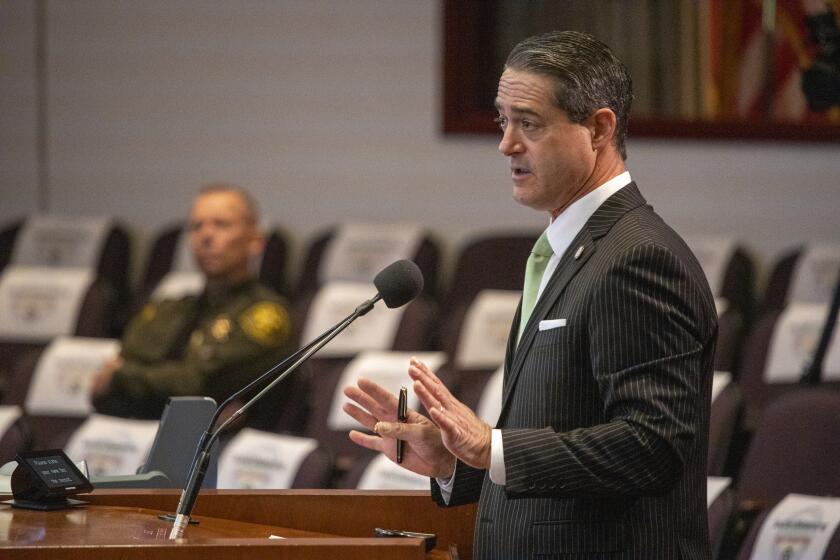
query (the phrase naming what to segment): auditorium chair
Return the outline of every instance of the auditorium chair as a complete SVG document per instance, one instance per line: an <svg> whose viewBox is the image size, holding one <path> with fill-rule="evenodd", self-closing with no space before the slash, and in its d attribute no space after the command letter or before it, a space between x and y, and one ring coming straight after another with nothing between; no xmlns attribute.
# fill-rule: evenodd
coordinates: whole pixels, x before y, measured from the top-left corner
<svg viewBox="0 0 840 560"><path fill-rule="evenodd" d="M450 355L454 355L466 313L476 296L485 289L522 291L526 261L539 235L538 233L523 233L519 234L489 234L476 238L465 245L457 258L449 289L442 301L441 311L439 347Z"/></svg>
<svg viewBox="0 0 840 560"><path fill-rule="evenodd" d="M749 500L771 507L786 495L793 492L818 495L840 495L840 445L840 393L824 388L801 388L781 396L769 403L760 419L743 465L737 485L737 494L739 501Z"/></svg>
<svg viewBox="0 0 840 560"><path fill-rule="evenodd" d="M307 248L296 286L295 294L297 299L304 299L313 295L320 287L325 279L321 277L320 270L323 264L325 255L331 243L335 240L340 227L336 227L319 234L311 242ZM438 297L438 290L437 281L439 273L440 249L438 244L428 233L424 233L419 245L413 255L407 255L403 257L414 262L419 266L424 279L424 285L423 294L433 299ZM391 263L384 263L382 267L386 266ZM326 278L327 282L335 279ZM388 228L384 224L382 228Z"/></svg>
<svg viewBox="0 0 840 560"><path fill-rule="evenodd" d="M746 410L744 422L748 430L752 428L766 403L778 396L791 390L795 390L800 386L800 382L780 383L768 383L765 379L766 370L769 365L768 360L773 350L774 335L786 310L798 305L825 304L827 309L831 299L830 286L814 291L804 291L798 288L798 284L808 285L809 275L813 276L814 270L802 270L802 262L807 258L810 247L804 247L781 257L773 267L764 297L760 306L760 310L744 342L741 354L740 367L736 375L743 392ZM827 261L829 268L840 267L840 261L833 263ZM816 284L816 280L811 280L810 284ZM790 374L801 374L798 370Z"/></svg>
<svg viewBox="0 0 840 560"><path fill-rule="evenodd" d="M754 298L755 272L754 262L745 248L730 238L715 236L689 236L686 240L703 268L716 302L723 306L719 311L718 322L719 326L714 368L718 371L737 372L741 346L744 335L752 320L755 304Z"/></svg>
<svg viewBox="0 0 840 560"><path fill-rule="evenodd" d="M108 316L107 335L114 336L120 332L125 323L131 300L130 280L131 256L131 242L127 229L119 223L113 223L108 229L103 243L94 264L99 278L103 279L113 292L113 308ZM19 263L19 259L14 258L14 253L21 231L28 222L38 223L39 215L10 224L0 232L0 273L10 264L24 264L32 266L64 266L59 262L52 262L44 255L24 263ZM67 226L72 227L73 217L61 217L57 219L68 222Z"/></svg>
<svg viewBox="0 0 840 560"><path fill-rule="evenodd" d="M728 384L713 401L710 410L709 445L707 464L707 475L712 476L718 476L731 475L729 462L734 443L737 442L743 413L743 398L740 388L735 384Z"/></svg>
<svg viewBox="0 0 840 560"><path fill-rule="evenodd" d="M769 509L759 514L755 519L741 545L737 560L765 560L762 558L754 559L753 554L759 534L763 527L766 520L770 513ZM820 556L820 560L840 560L840 530L834 532L830 539L824 555ZM806 557L796 555L786 556L782 555L778 557L784 559L786 558L797 559Z"/></svg>
<svg viewBox="0 0 840 560"><path fill-rule="evenodd" d="M166 228L156 236L147 259L137 298L138 306L148 300L154 290L168 273L181 266L194 267L190 258L186 264L177 262L180 251L188 249L180 245L188 243L186 228L180 223ZM265 249L260 260L258 276L262 283L283 295L288 295L286 272L288 253L287 235L279 228L275 228L266 234Z"/></svg>
<svg viewBox="0 0 840 560"><path fill-rule="evenodd" d="M332 455L325 447L308 438L275 434L258 430L243 430L236 436L226 438L220 443L219 488L287 489L327 488L331 485L334 463ZM302 457L289 484L278 485L266 484L266 480L260 480L268 473L275 476L294 461ZM240 437L251 438L258 438L253 455L240 448L233 457L242 461L231 464L231 451ZM234 485L225 485L225 481L236 480ZM301 448L310 450L300 455ZM242 470L251 470L243 475ZM275 466L272 461L279 461Z"/></svg>

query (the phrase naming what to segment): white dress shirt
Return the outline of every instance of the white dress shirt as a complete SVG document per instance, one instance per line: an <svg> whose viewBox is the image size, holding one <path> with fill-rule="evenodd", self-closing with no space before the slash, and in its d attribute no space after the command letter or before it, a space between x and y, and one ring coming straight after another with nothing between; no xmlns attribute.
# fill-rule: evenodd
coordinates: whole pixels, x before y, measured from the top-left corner
<svg viewBox="0 0 840 560"><path fill-rule="evenodd" d="M599 207L611 196L631 182L630 172L625 171L595 189L573 203L550 223L546 231L548 240L553 252L541 279L535 306L552 276L561 258L586 223ZM491 437L491 465L489 471L491 481L503 486L506 481L502 433L501 429L493 429ZM448 502L454 479L454 474L449 480L437 479L444 498Z"/></svg>

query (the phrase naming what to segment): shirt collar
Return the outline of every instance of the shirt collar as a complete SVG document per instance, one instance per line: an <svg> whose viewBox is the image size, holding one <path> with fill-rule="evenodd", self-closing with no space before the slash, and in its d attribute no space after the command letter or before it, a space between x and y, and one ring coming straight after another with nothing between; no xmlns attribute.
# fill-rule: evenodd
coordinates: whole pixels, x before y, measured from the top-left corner
<svg viewBox="0 0 840 560"><path fill-rule="evenodd" d="M625 171L596 188L573 203L551 222L547 230L547 238L555 255L562 256L572 241L599 207L612 195L631 182L630 172Z"/></svg>

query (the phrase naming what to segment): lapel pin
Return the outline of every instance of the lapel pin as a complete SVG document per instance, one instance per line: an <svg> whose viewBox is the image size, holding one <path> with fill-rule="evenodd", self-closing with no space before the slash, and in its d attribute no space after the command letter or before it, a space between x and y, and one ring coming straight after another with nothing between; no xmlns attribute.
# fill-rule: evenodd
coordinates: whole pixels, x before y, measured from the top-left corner
<svg viewBox="0 0 840 560"><path fill-rule="evenodd" d="M574 259L576 260L580 258L583 253L584 249L584 246L579 246L574 255Z"/></svg>

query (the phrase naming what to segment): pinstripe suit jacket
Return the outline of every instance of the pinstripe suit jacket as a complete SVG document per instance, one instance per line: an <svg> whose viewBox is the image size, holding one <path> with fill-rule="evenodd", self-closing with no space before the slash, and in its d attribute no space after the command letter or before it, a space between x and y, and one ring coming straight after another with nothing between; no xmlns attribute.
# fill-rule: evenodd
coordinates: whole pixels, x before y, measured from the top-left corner
<svg viewBox="0 0 840 560"><path fill-rule="evenodd" d="M485 472L459 462L449 506L479 500L474 555L475 559L558 558L665 560L710 558L704 490L712 367L717 328L713 298L699 264L679 236L656 215L632 183L614 194L596 211L562 257L533 312L517 347L515 343L520 313L514 319L506 356L502 411L497 427L502 429L507 485L494 485ZM540 320L566 318L566 326L539 332ZM443 506L438 485L432 480L433 497Z"/></svg>

